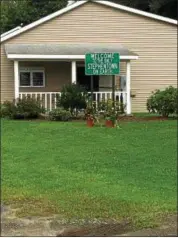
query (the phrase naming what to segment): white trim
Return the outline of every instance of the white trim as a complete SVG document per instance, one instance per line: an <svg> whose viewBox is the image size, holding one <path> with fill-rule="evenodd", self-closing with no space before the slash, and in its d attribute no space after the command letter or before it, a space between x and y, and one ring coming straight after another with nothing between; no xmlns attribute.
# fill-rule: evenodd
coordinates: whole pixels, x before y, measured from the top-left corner
<svg viewBox="0 0 178 238"><path fill-rule="evenodd" d="M73 0L68 0L68 2L67 6L68 6L75 3L75 1Z"/></svg>
<svg viewBox="0 0 178 238"><path fill-rule="evenodd" d="M18 99L19 97L19 62L18 61L14 61L14 87L15 95L15 99Z"/></svg>
<svg viewBox="0 0 178 238"><path fill-rule="evenodd" d="M19 59L23 60L30 59L28 60L32 59L35 60L39 59L54 60L56 59L61 60L59 59L64 60L70 60L74 59L79 60L83 60L85 59L85 55L27 55L9 54L7 55L8 59ZM136 60L140 57L136 56L120 56L120 59L123 60Z"/></svg>
<svg viewBox="0 0 178 238"><path fill-rule="evenodd" d="M44 68L42 69L43 68L26 67L22 67L21 69L20 67L19 76L19 87L22 88L44 88L45 86L45 72ZM20 73L24 73L22 72L26 72L30 73L30 84L31 85L27 86L20 85ZM43 85L41 85L37 86L33 85L33 73L35 72L39 73L37 72L43 73Z"/></svg>
<svg viewBox="0 0 178 238"><path fill-rule="evenodd" d="M160 16L160 15L149 13L144 11L129 7L115 3L109 1L97 0L91 0L94 2L102 4L108 6L121 10L127 11L133 13L147 17L151 18L165 22L177 25L178 23L178 21L170 18Z"/></svg>
<svg viewBox="0 0 178 238"><path fill-rule="evenodd" d="M30 67L26 66L28 67L22 66L24 67L20 67L20 71L25 71L34 70L45 71L45 67L29 66Z"/></svg>
<svg viewBox="0 0 178 238"><path fill-rule="evenodd" d="M72 68L71 72L72 76L71 74L72 84L76 84L77 80L77 72L76 61L72 61L72 65L71 63Z"/></svg>
<svg viewBox="0 0 178 238"><path fill-rule="evenodd" d="M88 1L86 0L80 0L82 1L77 1L77 2L70 5L54 13L40 19L22 28L17 31L13 32L12 33L5 36L1 36L1 42L2 42L30 29L35 27L43 23L52 19L65 13L82 5L86 3ZM140 15L147 17L165 22L172 24L177 25L178 21L174 20L170 18L160 16L155 14L149 13L143 11L128 7L115 3L114 3L107 1L95 0L91 0L94 2L115 8L116 9L118 9L126 11ZM4 34L6 34L5 32Z"/></svg>
<svg viewBox="0 0 178 238"><path fill-rule="evenodd" d="M9 34L16 31L21 29L21 27L19 26L17 27L12 29L2 34L1 33L1 37L4 37Z"/></svg>
<svg viewBox="0 0 178 238"><path fill-rule="evenodd" d="M126 64L126 90L127 94L126 107L126 112L129 116L131 113L131 93L130 95L131 87L131 64L129 60Z"/></svg>

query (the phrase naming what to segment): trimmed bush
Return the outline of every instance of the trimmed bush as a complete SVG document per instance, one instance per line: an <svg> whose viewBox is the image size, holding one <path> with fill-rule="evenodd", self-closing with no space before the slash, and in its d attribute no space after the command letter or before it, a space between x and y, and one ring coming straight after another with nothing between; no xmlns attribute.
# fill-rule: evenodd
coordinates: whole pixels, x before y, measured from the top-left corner
<svg viewBox="0 0 178 238"><path fill-rule="evenodd" d="M1 117L12 119L33 119L38 118L40 114L45 112L44 108L40 105L40 102L36 100L29 97L27 97L25 98L16 100L16 104L14 99L14 102L7 101L2 104L1 107Z"/></svg>
<svg viewBox="0 0 178 238"><path fill-rule="evenodd" d="M18 113L17 108L14 103L9 101L5 101L2 105L1 103L1 117L4 118L14 119L15 115Z"/></svg>
<svg viewBox="0 0 178 238"><path fill-rule="evenodd" d="M24 118L31 119L35 118L34 119L39 117L40 114L45 112L45 110L41 105L40 101L29 97L25 97L27 98L19 99L17 103L18 112L23 115L24 115Z"/></svg>
<svg viewBox="0 0 178 238"><path fill-rule="evenodd" d="M56 108L58 109L53 109L53 110L49 112L49 120L54 121L67 121L71 120L72 117L71 112L66 110L62 108Z"/></svg>
<svg viewBox="0 0 178 238"><path fill-rule="evenodd" d="M73 85L66 85L62 88L61 92L61 96L58 96L57 103L57 107L61 107L65 109L65 110L69 110L73 116L77 116L78 111L82 109L85 109L87 104L86 102L87 100L87 93L84 89L84 88L76 84L71 84Z"/></svg>
<svg viewBox="0 0 178 238"><path fill-rule="evenodd" d="M156 90L150 97L147 101L147 110L152 113L157 113L164 117L168 117L171 114L177 114L178 110L178 98L177 89L171 86L163 90Z"/></svg>

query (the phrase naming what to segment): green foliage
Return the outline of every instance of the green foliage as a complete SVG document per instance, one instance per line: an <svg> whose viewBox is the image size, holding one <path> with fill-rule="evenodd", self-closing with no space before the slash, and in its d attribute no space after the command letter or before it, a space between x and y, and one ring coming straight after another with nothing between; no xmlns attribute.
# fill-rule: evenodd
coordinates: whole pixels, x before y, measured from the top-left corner
<svg viewBox="0 0 178 238"><path fill-rule="evenodd" d="M98 121L99 119L99 112L96 108L96 102L88 101L86 109L84 110L84 114L85 114L84 118L88 120Z"/></svg>
<svg viewBox="0 0 178 238"><path fill-rule="evenodd" d="M177 0L112 0L112 2L119 4L126 5L126 6L134 8L148 12L154 13L160 15L167 17L176 19L177 21ZM79 1L81 0L77 0Z"/></svg>
<svg viewBox="0 0 178 238"><path fill-rule="evenodd" d="M70 111L73 116L75 111L76 112L76 116L80 109L84 109L86 108L88 95L84 88L76 84L73 84L69 85L64 85L61 91L61 95L57 97L57 105L58 107L62 107L65 109Z"/></svg>
<svg viewBox="0 0 178 238"><path fill-rule="evenodd" d="M116 122L119 115L124 113L125 107L125 105L124 104L117 101L114 102L115 104L115 108L113 108L113 101L111 99L107 100L108 101L103 100L98 103L98 107L97 108L96 102L89 101L85 110L85 119L92 119L97 122L99 123L100 120L104 118L107 120L111 120L115 123Z"/></svg>
<svg viewBox="0 0 178 238"><path fill-rule="evenodd" d="M37 117L41 114L39 113L44 113L45 111L45 110L41 105L40 101L29 97L24 97L23 99L19 99L17 103L17 108L20 113L24 115L25 118L39 118Z"/></svg>
<svg viewBox="0 0 178 238"><path fill-rule="evenodd" d="M0 21L1 27L1 33L5 32L14 28L22 24L25 25L29 24L58 10L59 10L67 5L67 0L1 0L1 17Z"/></svg>
<svg viewBox="0 0 178 238"><path fill-rule="evenodd" d="M154 113L158 113L163 116L166 117L167 117L171 114L177 114L178 112L178 98L177 89L171 86L163 90L156 90L150 97L147 101L147 110L150 112Z"/></svg>
<svg viewBox="0 0 178 238"><path fill-rule="evenodd" d="M59 108L55 109L49 112L49 120L54 121L69 121L72 117L71 113L68 111L62 108Z"/></svg>
<svg viewBox="0 0 178 238"><path fill-rule="evenodd" d="M112 100L108 100L106 104L106 108L104 113L104 117L106 120L110 120L114 122L112 123L115 123L118 117L119 113L120 112L116 110L116 108L114 108L113 106L113 102ZM118 107L117 110L118 109L119 109Z"/></svg>
<svg viewBox="0 0 178 238"><path fill-rule="evenodd" d="M1 106L1 116L5 118L14 119L34 119L39 117L40 113L44 113L45 112L44 108L40 105L40 101L38 101L29 97L25 97L27 98L19 99L18 99L15 104L15 101L13 102L8 101L4 102Z"/></svg>
<svg viewBox="0 0 178 238"><path fill-rule="evenodd" d="M159 15L161 15L165 17L173 18L177 20L177 11L178 7L177 3L178 4L177 0L152 0L150 3L150 11Z"/></svg>
<svg viewBox="0 0 178 238"><path fill-rule="evenodd" d="M7 118L14 119L14 116L17 115L17 108L14 103L9 101L5 101L2 105L1 103L1 117L3 118Z"/></svg>

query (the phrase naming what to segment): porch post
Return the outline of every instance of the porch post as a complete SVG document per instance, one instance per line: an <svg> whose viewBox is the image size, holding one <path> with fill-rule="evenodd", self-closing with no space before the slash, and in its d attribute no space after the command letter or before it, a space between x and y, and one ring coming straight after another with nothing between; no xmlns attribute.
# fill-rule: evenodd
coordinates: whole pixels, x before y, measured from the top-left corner
<svg viewBox="0 0 178 238"><path fill-rule="evenodd" d="M130 92L131 88L131 85L130 87L131 83L131 65L130 61L127 61L126 64L126 90L127 94L126 107L126 113L127 115L131 114L131 96L130 98L131 94Z"/></svg>
<svg viewBox="0 0 178 238"><path fill-rule="evenodd" d="M14 61L14 87L15 95L15 99L19 98L19 62L18 61Z"/></svg>
<svg viewBox="0 0 178 238"><path fill-rule="evenodd" d="M72 72L71 76L72 80L72 84L76 84L76 61L72 61Z"/></svg>

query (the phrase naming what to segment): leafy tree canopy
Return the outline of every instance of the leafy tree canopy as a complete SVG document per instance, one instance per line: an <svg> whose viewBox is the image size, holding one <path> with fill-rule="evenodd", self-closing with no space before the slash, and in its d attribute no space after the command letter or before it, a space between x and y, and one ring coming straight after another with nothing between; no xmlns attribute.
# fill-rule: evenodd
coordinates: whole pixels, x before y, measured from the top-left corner
<svg viewBox="0 0 178 238"><path fill-rule="evenodd" d="M1 28L1 33L5 32L14 28L22 24L23 22L23 25L26 25L54 12L66 6L67 4L67 0L1 0L1 16L0 20Z"/></svg>

